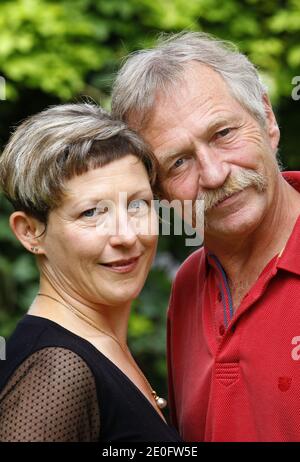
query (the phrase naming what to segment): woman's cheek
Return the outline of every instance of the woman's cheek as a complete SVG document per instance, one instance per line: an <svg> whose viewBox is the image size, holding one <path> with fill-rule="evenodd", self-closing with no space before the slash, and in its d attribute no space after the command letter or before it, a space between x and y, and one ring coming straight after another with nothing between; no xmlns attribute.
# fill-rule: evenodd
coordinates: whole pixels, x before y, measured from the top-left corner
<svg viewBox="0 0 300 462"><path fill-rule="evenodd" d="M98 232L97 228L95 226L89 228L83 229L73 234L69 234L68 236L65 236L66 240L66 252L71 252L75 256L81 257L95 256L95 254L99 255L106 244L108 237Z"/></svg>

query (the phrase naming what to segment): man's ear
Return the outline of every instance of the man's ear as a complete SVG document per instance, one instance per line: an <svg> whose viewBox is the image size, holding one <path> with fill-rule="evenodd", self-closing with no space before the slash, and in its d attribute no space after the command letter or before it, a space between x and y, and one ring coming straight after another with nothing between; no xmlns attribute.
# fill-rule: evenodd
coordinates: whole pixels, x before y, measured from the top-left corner
<svg viewBox="0 0 300 462"><path fill-rule="evenodd" d="M9 221L10 226L13 232L17 238L27 250L35 254L39 254L40 255L45 253L43 248L41 236L45 229L46 225L22 211L16 211L11 214Z"/></svg>
<svg viewBox="0 0 300 462"><path fill-rule="evenodd" d="M280 132L271 104L269 98L267 94L266 93L263 97L263 102L265 110L266 118L266 130L272 147L275 152L277 152L277 150L280 138Z"/></svg>

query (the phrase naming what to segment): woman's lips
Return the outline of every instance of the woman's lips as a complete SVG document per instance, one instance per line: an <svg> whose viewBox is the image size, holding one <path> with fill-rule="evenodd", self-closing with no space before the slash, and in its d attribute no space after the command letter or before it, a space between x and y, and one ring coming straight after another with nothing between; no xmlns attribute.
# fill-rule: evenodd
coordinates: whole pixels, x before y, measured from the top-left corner
<svg viewBox="0 0 300 462"><path fill-rule="evenodd" d="M119 260L114 262L108 263L102 263L101 266L103 266L109 270L114 272L121 273L128 273L134 270L139 262L140 256L125 260Z"/></svg>

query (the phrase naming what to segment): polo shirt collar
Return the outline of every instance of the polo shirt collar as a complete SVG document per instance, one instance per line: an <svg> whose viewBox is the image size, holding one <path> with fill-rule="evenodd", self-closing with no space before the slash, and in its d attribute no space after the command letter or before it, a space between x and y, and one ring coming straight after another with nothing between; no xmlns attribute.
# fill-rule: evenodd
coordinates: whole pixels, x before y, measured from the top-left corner
<svg viewBox="0 0 300 462"><path fill-rule="evenodd" d="M277 268L292 272L300 276L300 215L299 215L292 232L282 253L277 262ZM285 180L295 189L300 193L300 174L299 170L294 172L283 172L282 174Z"/></svg>
<svg viewBox="0 0 300 462"><path fill-rule="evenodd" d="M277 264L277 268L292 272L300 276L300 215L297 220L292 233L281 255L278 259Z"/></svg>

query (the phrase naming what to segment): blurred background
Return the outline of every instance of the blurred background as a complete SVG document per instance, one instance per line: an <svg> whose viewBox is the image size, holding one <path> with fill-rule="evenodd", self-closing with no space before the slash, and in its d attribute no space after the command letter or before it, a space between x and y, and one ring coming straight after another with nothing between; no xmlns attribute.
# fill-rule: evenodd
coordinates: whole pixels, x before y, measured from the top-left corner
<svg viewBox="0 0 300 462"><path fill-rule="evenodd" d="M151 46L159 33L178 32L184 29L209 32L236 43L258 67L261 75L268 87L281 130L280 156L285 170L300 169L299 139L300 89L296 94L299 98L292 98L293 78L300 75L300 0L160 0L156 2L151 0L0 0L0 77L5 78L5 101L3 95L3 87L0 93L0 153L3 148L14 126L26 117L51 105L66 102L77 102L87 97L109 109L111 85L123 57L133 50ZM163 397L166 391L165 336L166 312L172 279L179 265L196 248L185 246L185 236L170 235L160 238L158 255L144 290L134 305L130 325L129 341L137 359L154 387ZM28 308L37 291L38 275L33 256L28 254L14 238L8 226L8 219L11 207L0 194L0 336L8 337L18 321Z"/></svg>

